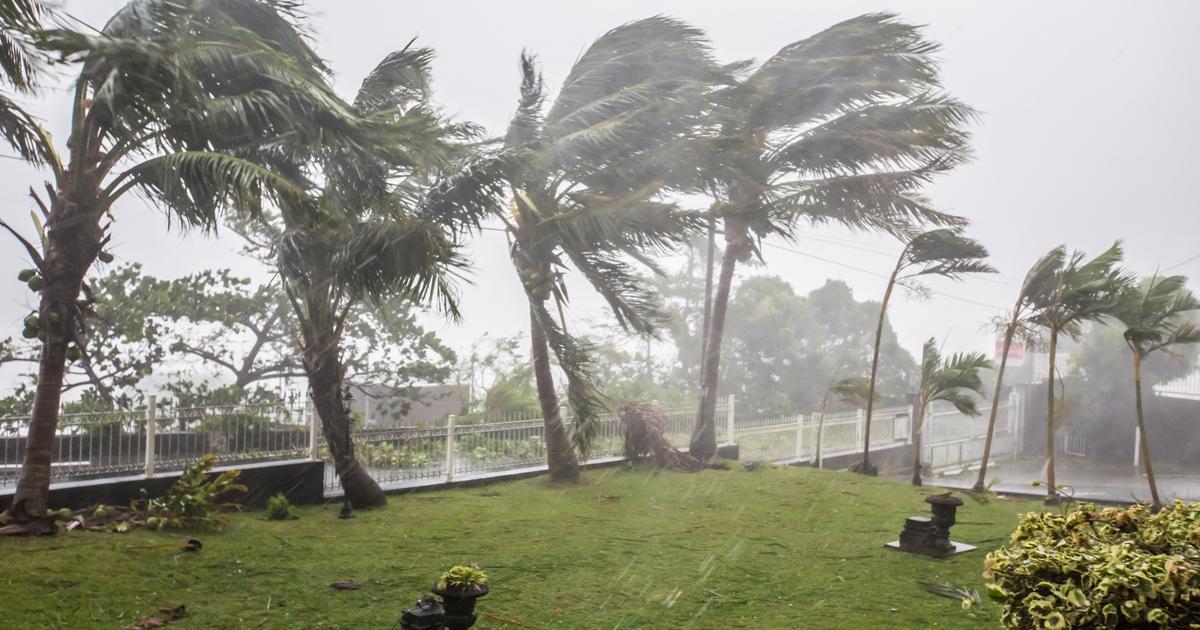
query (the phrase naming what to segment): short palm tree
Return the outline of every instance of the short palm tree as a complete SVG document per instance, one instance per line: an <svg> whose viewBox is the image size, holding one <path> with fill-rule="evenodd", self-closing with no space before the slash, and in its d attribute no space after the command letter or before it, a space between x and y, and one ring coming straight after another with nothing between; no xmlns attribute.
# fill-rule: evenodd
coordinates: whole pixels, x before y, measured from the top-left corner
<svg viewBox="0 0 1200 630"><path fill-rule="evenodd" d="M83 66L74 84L66 154L60 154L47 131L38 127L22 157L46 166L53 178L34 197L41 212L33 214L38 236L31 242L3 223L22 242L35 268L26 274L30 288L39 294L36 337L44 341L21 480L5 518L27 524L45 523L51 455L69 346L87 351L85 317L91 310L84 276L97 258L106 259L113 213L119 200L138 191L170 212L185 227L214 228L222 211L238 208L258 209L266 198L278 200L299 196L304 191L284 177L233 152L265 138L289 137L295 142L325 143L344 122L342 112L330 108L324 66L299 33L287 3L267 3L254 0L140 0L121 9L96 36L57 29L37 36L44 46Z"/></svg>
<svg viewBox="0 0 1200 630"><path fill-rule="evenodd" d="M1187 277L1177 275L1161 277L1156 274L1135 286L1131 285L1123 292L1115 316L1126 326L1123 336L1132 353L1133 364L1137 421L1141 449L1154 509L1162 506L1154 476L1142 402L1142 362L1157 350L1177 358L1171 348L1175 346L1200 342L1200 330L1192 319L1192 312L1200 309L1200 300L1186 287Z"/></svg>
<svg viewBox="0 0 1200 630"><path fill-rule="evenodd" d="M1066 255L1065 246L1058 246L1039 259L1027 272L1012 310L1005 316L998 317L994 324L1003 335L1000 364L997 370L995 385L980 468L973 491L982 492L986 489L985 481L998 411L999 404L1008 357L1014 339L1020 340L1026 350L1035 346L1039 337L1035 326L1036 306L1053 286L1055 270L1061 267Z"/></svg>
<svg viewBox="0 0 1200 630"><path fill-rule="evenodd" d="M1047 464L1046 469L1047 503L1056 503L1059 499L1054 466L1055 432L1057 412L1055 398L1057 348L1060 335L1064 334L1075 340L1082 335L1084 323L1099 321L1114 314L1119 305L1121 296L1131 281L1131 277L1118 267L1124 255L1119 241L1091 260L1085 260L1085 254L1077 251L1061 260L1061 264L1054 268L1053 277L1047 290L1035 296L1033 323L1048 330L1047 427Z"/></svg>
<svg viewBox="0 0 1200 630"><path fill-rule="evenodd" d="M882 335L888 307L894 288L898 285L915 292L928 292L919 281L920 277L939 276L956 280L969 273L994 273L995 269L983 261L988 255L987 249L972 239L963 236L958 228L944 228L924 232L909 239L902 251L889 278L882 301L874 342L870 374L868 380L868 390L864 428L863 457L856 470L865 474L874 474L874 467L869 463L871 422L873 417L877 374Z"/></svg>
<svg viewBox="0 0 1200 630"><path fill-rule="evenodd" d="M567 481L579 477L579 458L587 452L605 401L590 377L591 348L567 332L563 307L568 298L563 278L571 266L604 298L622 328L644 335L653 334L665 322L658 299L625 258L631 258L656 269L651 256L684 244L702 228L702 218L661 200L660 193L675 177L670 153L691 131L710 84L724 76L713 64L702 32L669 18L655 17L621 25L602 36L582 54L548 108L545 85L530 55L521 56L521 99L496 160L499 171L479 166L474 178L489 185L475 188L490 192L494 203L459 203L459 207L487 208L504 224L510 243L510 254L528 300L535 384L544 422L550 477ZM567 378L567 395L576 425L569 431L563 422L552 374L551 350ZM508 197L506 209L498 200Z"/></svg>
<svg viewBox="0 0 1200 630"><path fill-rule="evenodd" d="M284 173L313 194L280 203L278 215L265 222L244 222L239 227L259 235L252 241L273 243L268 255L274 258L299 329L297 338L314 405L345 497L357 508L386 504L385 494L356 458L345 397L345 366L343 362L343 331L365 299L378 307L396 299L436 305L457 317L452 279L465 264L450 226L423 209L424 192L431 180L464 152L463 141L475 134L473 126L449 122L430 104L432 50L411 44L386 56L365 78L353 102L339 105L352 115L337 146L310 149L303 145L291 146L286 141L245 155Z"/></svg>
<svg viewBox="0 0 1200 630"><path fill-rule="evenodd" d="M971 416L978 416L976 397L982 395L982 382L980 371L992 367L991 361L982 353L955 354L944 361L937 346L935 339L931 338L924 344L922 358L921 379L917 394L914 423L914 458L912 484L916 486L922 485L921 471L922 465L922 443L925 415L931 403L939 400L949 402L961 413Z"/></svg>
<svg viewBox="0 0 1200 630"><path fill-rule="evenodd" d="M816 441L816 446L812 465L818 468L822 466L823 458L822 448L823 440L823 433L827 409L830 404L835 402L855 406L866 405L867 401L873 394L870 390L870 385L866 377L849 377L835 381L823 394L820 401Z"/></svg>
<svg viewBox="0 0 1200 630"><path fill-rule="evenodd" d="M712 213L721 220L726 243L705 339L700 388L701 399L689 451L702 460L712 457L716 448L715 420L722 339L735 266L760 251L756 240L773 235L792 237L800 224L836 223L856 229L878 230L899 236L909 234L915 224L962 225L962 218L937 211L919 190L936 175L948 171L968 157L967 123L975 116L971 108L941 92L934 43L924 38L919 28L903 23L892 14L868 14L842 22L810 37L788 45L754 69L745 64L735 85L715 93L706 131L689 154L698 160L696 190L714 198Z"/></svg>

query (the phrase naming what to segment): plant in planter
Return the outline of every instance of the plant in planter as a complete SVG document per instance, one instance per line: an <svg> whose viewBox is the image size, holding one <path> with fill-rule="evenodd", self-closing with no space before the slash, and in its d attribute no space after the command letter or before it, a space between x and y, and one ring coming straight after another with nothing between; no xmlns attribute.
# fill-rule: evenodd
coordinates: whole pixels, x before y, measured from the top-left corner
<svg viewBox="0 0 1200 630"><path fill-rule="evenodd" d="M432 589L435 594L441 597L445 611L445 625L448 630L464 630L472 626L478 617L474 610L477 599L487 594L489 590L487 574L476 565L454 565L444 572Z"/></svg>

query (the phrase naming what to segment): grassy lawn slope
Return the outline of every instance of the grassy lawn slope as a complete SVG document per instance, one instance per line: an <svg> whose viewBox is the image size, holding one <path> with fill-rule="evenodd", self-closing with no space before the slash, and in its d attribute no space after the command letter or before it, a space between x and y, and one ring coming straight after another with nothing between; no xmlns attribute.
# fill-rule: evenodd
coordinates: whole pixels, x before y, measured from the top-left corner
<svg viewBox="0 0 1200 630"><path fill-rule="evenodd" d="M394 497L386 509L360 513L351 521L336 520L337 506L303 508L297 521L267 522L260 513L237 514L224 532L198 532L204 550L190 555L162 546L181 541L182 534L139 531L128 534L73 533L48 539L0 539L4 565L0 609L6 627L118 627L154 612L154 607L186 603L188 614L170 628L393 628L402 609L412 605L447 565L476 562L490 573L492 593L480 600L481 628L858 628L997 627L998 610L988 603L972 617L956 601L931 595L917 586L919 580L970 585L982 591L983 554L1007 540L1021 512L1036 505L995 499L983 505L967 499L953 532L955 539L979 545L981 550L941 561L885 549L882 544L897 537L905 516L929 512L921 498L932 490L850 474L794 468L748 472L740 469L687 474L626 467L590 471L584 485L550 486L542 478ZM360 590L336 591L328 585L337 579L361 582Z"/></svg>

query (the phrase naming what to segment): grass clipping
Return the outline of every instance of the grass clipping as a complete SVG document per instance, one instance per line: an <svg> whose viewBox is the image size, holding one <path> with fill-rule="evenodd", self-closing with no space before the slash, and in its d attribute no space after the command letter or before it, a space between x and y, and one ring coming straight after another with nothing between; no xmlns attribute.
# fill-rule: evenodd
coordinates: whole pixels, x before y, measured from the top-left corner
<svg viewBox="0 0 1200 630"><path fill-rule="evenodd" d="M620 409L620 425L624 441L624 455L629 461L636 462L653 457L659 466L677 470L693 471L700 469L700 462L689 454L680 451L671 445L664 436L664 428L667 419L665 410L656 402L640 402L626 405Z"/></svg>

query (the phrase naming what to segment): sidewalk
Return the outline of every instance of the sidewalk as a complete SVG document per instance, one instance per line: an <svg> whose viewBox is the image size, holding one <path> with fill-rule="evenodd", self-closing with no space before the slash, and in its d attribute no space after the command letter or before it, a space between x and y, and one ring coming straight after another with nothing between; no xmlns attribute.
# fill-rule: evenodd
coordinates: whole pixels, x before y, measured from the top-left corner
<svg viewBox="0 0 1200 630"><path fill-rule="evenodd" d="M1125 503L1148 501L1151 497L1145 476L1130 471L1126 476L1116 471L1096 471L1078 472L1065 467L1058 471L1056 482L1072 487L1075 499ZM1045 496L1045 488L1032 487L1032 481L1045 478L1042 469L1001 464L989 466L988 479L1000 479L991 488L992 492L1041 496ZM1200 501L1200 471L1192 474L1157 474L1156 479L1161 500L1167 502L1179 499L1191 502ZM974 484L978 469L951 476L927 478L926 484L958 489L970 489Z"/></svg>

